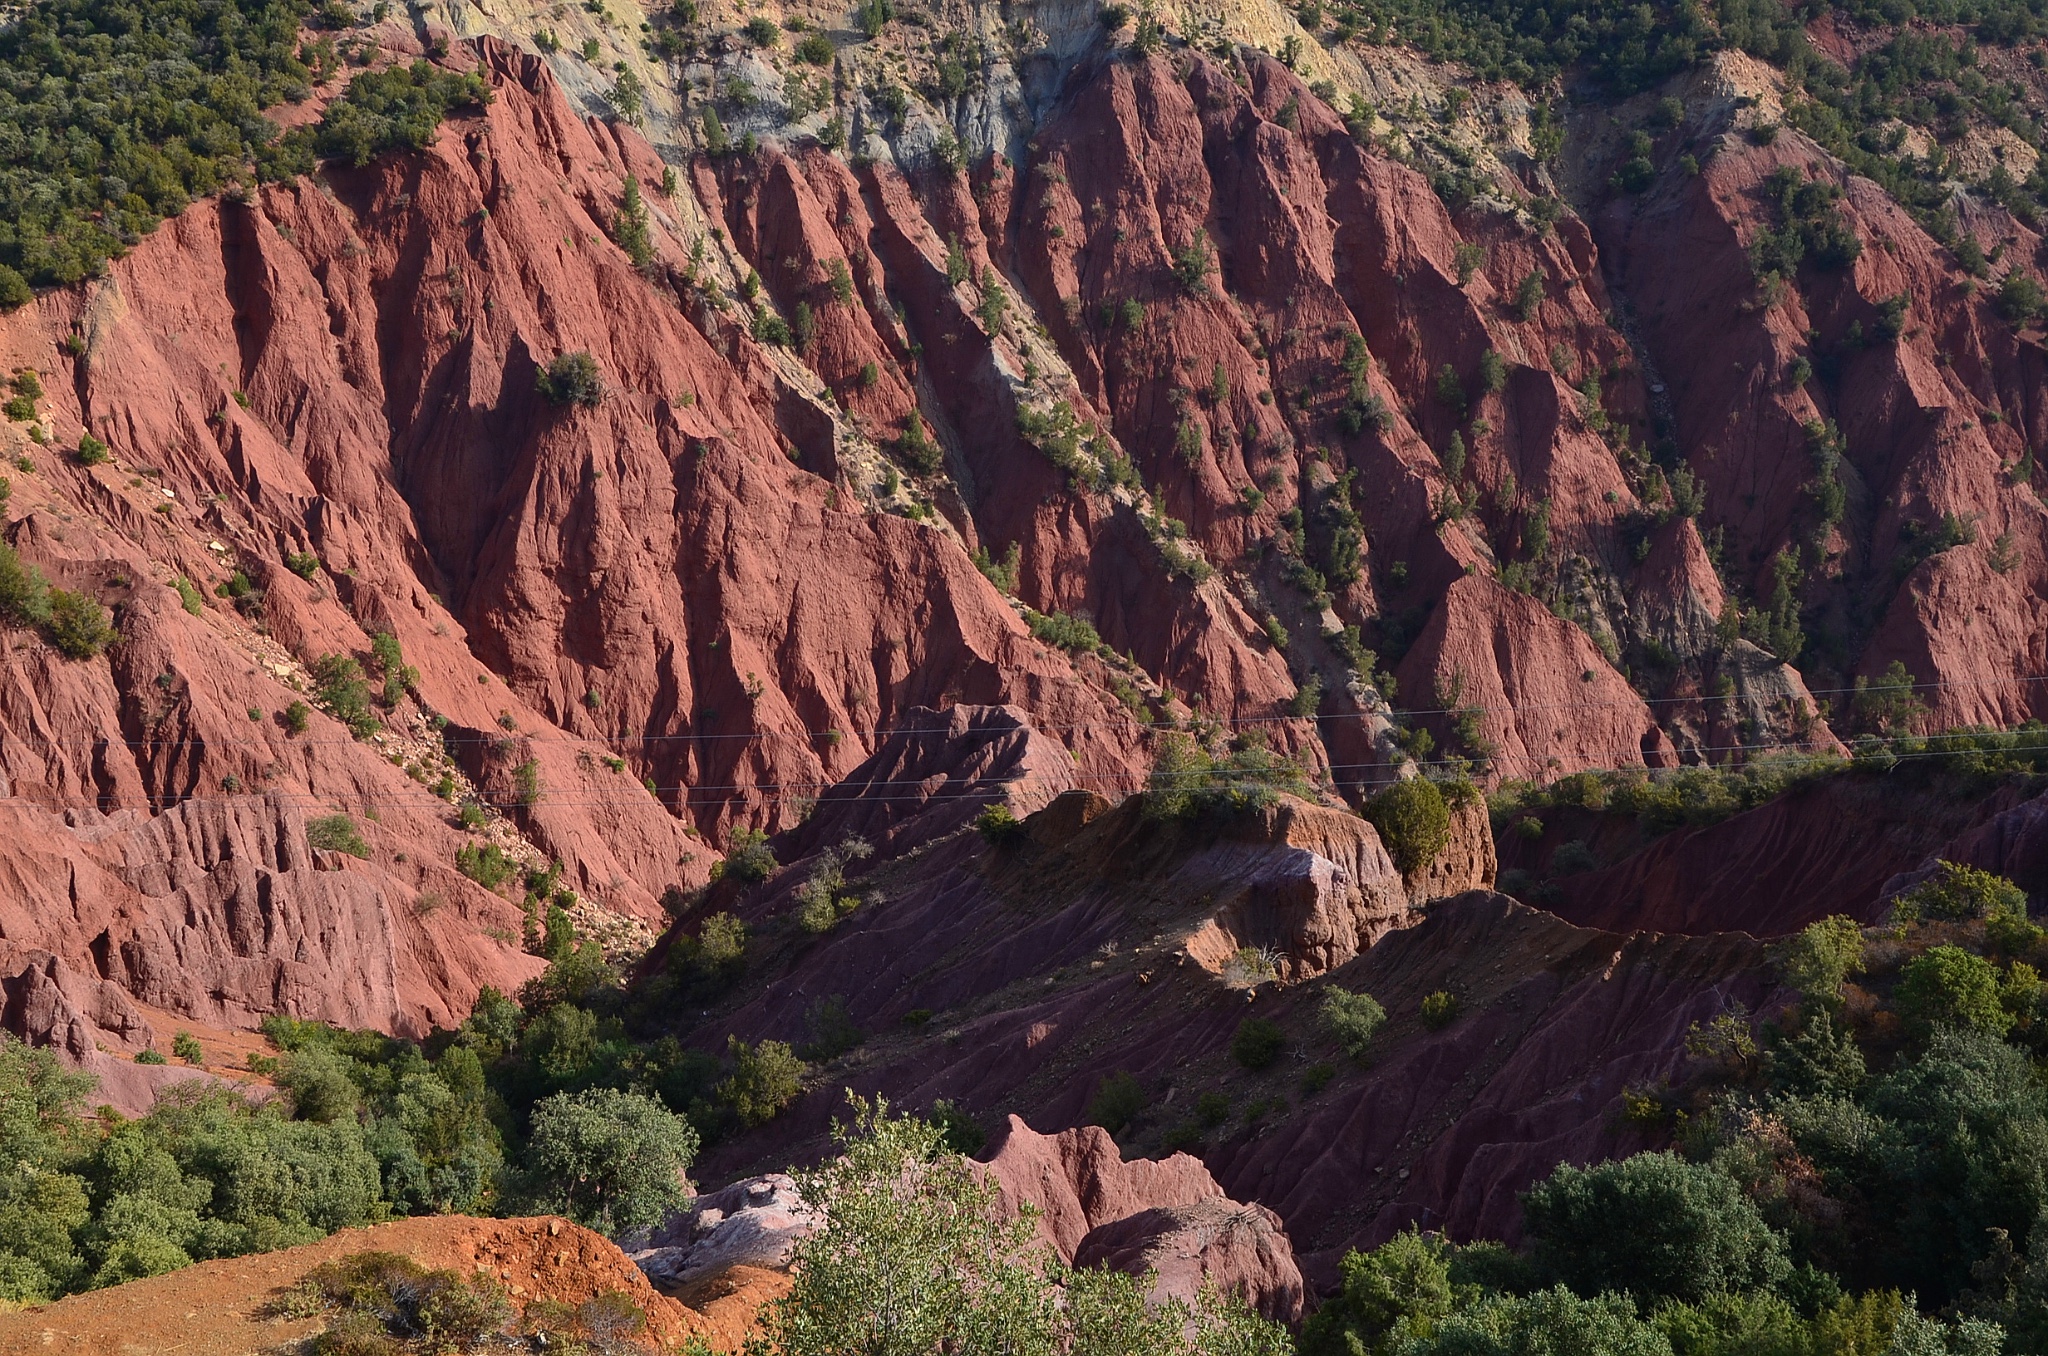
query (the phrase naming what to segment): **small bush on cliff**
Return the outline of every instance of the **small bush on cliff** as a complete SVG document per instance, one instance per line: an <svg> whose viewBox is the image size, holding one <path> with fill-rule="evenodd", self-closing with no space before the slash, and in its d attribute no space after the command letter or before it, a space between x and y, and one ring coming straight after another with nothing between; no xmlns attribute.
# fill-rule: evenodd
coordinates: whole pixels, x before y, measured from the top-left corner
<svg viewBox="0 0 2048 1356"><path fill-rule="evenodd" d="M550 403L556 406L580 405L587 407L596 407L603 399L603 380L597 362L588 351L580 350L556 357L536 378L536 390Z"/></svg>
<svg viewBox="0 0 2048 1356"><path fill-rule="evenodd" d="M1396 868L1405 876L1432 865L1449 841L1451 822L1450 805L1438 784L1421 776L1394 783L1368 800L1360 813L1376 828Z"/></svg>
<svg viewBox="0 0 2048 1356"><path fill-rule="evenodd" d="M1320 1008L1321 1021L1347 1055L1354 1059L1363 1058L1374 1036L1386 1019L1384 1008L1368 994L1356 993L1334 986L1326 992Z"/></svg>
<svg viewBox="0 0 2048 1356"><path fill-rule="evenodd" d="M613 221L613 238L638 269L645 270L651 266L654 256L648 215L637 177L629 173L626 177L621 203Z"/></svg>
<svg viewBox="0 0 2048 1356"><path fill-rule="evenodd" d="M1126 1070L1101 1078L1089 1103L1085 1116L1086 1123L1104 1128L1113 1136L1124 1132L1148 1104L1149 1099L1141 1083Z"/></svg>
<svg viewBox="0 0 2048 1356"><path fill-rule="evenodd" d="M974 827L991 846L1000 847L1020 839L1024 832L1024 823L1016 817L1006 804L998 803L987 807L975 818Z"/></svg>
<svg viewBox="0 0 2048 1356"><path fill-rule="evenodd" d="M1244 736L1225 755L1214 754L1186 733L1170 732L1161 736L1147 790L1146 815L1156 819L1187 819L1213 812L1235 813L1263 808L1274 803L1280 794L1308 795L1314 792L1305 770L1295 760L1275 754L1256 733Z"/></svg>
<svg viewBox="0 0 2048 1356"><path fill-rule="evenodd" d="M465 105L485 105L491 101L490 89L481 73L448 71L424 60L361 74L351 81L344 97L330 104L315 128L284 136L259 162L267 178L310 171L312 156L340 158L359 168L387 151L424 149L432 144L435 130L450 111Z"/></svg>
<svg viewBox="0 0 2048 1356"><path fill-rule="evenodd" d="M768 846L766 833L759 830L740 829L734 832L728 844L724 860L713 869L716 877L730 876L744 884L751 884L766 880L778 867L772 848Z"/></svg>
<svg viewBox="0 0 2048 1356"><path fill-rule="evenodd" d="M1102 649L1103 644L1093 625L1087 619L1061 612L1043 613L1031 612L1028 618L1033 636L1042 642L1077 654L1094 653Z"/></svg>
<svg viewBox="0 0 2048 1356"><path fill-rule="evenodd" d="M394 1356L403 1351L467 1352L494 1338L502 1340L515 1315L503 1287L485 1274L466 1280L454 1270L430 1269L409 1258L389 1252L371 1251L336 1259L317 1266L271 1306L277 1317L329 1316L326 1328L307 1343L307 1356Z"/></svg>
<svg viewBox="0 0 2048 1356"><path fill-rule="evenodd" d="M1993 873L1943 860L1936 863L1935 875L1894 897L1891 917L1896 924L1922 919L1952 921L1974 920L1998 917L2027 917L2026 893L2010 881Z"/></svg>
<svg viewBox="0 0 2048 1356"><path fill-rule="evenodd" d="M89 595L53 589L49 594L48 638L61 653L72 659L91 659L119 639L105 609Z"/></svg>
<svg viewBox="0 0 2048 1356"><path fill-rule="evenodd" d="M371 706L370 689L360 664L351 657L339 654L329 654L317 657L309 667L316 686L314 696L320 706L350 729L357 738L365 738L378 729L378 720Z"/></svg>
<svg viewBox="0 0 2048 1356"><path fill-rule="evenodd" d="M340 852L366 859L370 856L370 850L354 820L346 813L337 813L308 821L306 831L308 845L316 849Z"/></svg>
<svg viewBox="0 0 2048 1356"><path fill-rule="evenodd" d="M1942 1027L1955 1027L2001 1037L2014 1023L2001 1001L1999 973L1987 960L1953 944L1933 947L1906 964L1893 994L1899 1015L1908 1032L1923 1037Z"/></svg>
<svg viewBox="0 0 2048 1356"><path fill-rule="evenodd" d="M489 890L497 890L517 871L516 865L496 843L482 845L465 844L458 848L456 855L456 866L461 873Z"/></svg>
<svg viewBox="0 0 2048 1356"><path fill-rule="evenodd" d="M534 1105L524 1168L532 1184L530 1202L536 1212L562 1214L607 1235L650 1225L687 1206L693 1194L685 1177L698 1149L698 1137L690 1123L647 1095L599 1087L579 1094L557 1094Z"/></svg>
<svg viewBox="0 0 2048 1356"><path fill-rule="evenodd" d="M1864 969L1864 942L1860 926L1852 919L1837 914L1809 925L1779 949L1778 964L1783 979L1809 1002L1830 1006L1840 1003L1842 987L1846 980Z"/></svg>
<svg viewBox="0 0 2048 1356"><path fill-rule="evenodd" d="M1461 1006L1457 997L1448 991L1438 990L1424 997L1420 1009L1420 1015L1423 1026L1432 1031L1442 1029L1456 1019Z"/></svg>
<svg viewBox="0 0 2048 1356"><path fill-rule="evenodd" d="M50 588L40 569L23 561L15 550L4 541L0 541L0 620L17 627L39 626L48 621L50 614Z"/></svg>

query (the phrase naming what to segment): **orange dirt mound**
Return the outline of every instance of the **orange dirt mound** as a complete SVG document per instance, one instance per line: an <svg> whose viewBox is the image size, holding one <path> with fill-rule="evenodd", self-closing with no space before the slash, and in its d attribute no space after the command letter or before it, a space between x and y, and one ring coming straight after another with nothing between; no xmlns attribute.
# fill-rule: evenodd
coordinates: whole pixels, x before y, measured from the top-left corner
<svg viewBox="0 0 2048 1356"><path fill-rule="evenodd" d="M0 1354L53 1353L135 1356L248 1356L277 1351L321 1329L321 1320L278 1320L261 1316L266 1303L324 1261L375 1249L403 1254L426 1266L493 1275L522 1307L542 1298L576 1305L606 1292L625 1292L647 1313L649 1343L668 1350L696 1333L721 1350L737 1348L759 1303L786 1290L786 1277L755 1269L712 1288L700 1288L705 1313L656 1292L617 1247L598 1234L555 1217L499 1220L443 1215L343 1231L319 1242L273 1253L204 1262L172 1273L0 1316Z"/></svg>

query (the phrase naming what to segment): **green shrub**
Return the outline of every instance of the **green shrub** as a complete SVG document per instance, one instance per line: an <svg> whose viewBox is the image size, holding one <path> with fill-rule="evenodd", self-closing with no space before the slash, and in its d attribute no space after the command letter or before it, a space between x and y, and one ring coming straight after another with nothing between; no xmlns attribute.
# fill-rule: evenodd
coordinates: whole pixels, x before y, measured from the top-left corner
<svg viewBox="0 0 2048 1356"><path fill-rule="evenodd" d="M626 177L620 206L613 220L613 238L638 269L647 270L655 258L648 215L637 177L629 172Z"/></svg>
<svg viewBox="0 0 2048 1356"><path fill-rule="evenodd" d="M1114 1135L1122 1133L1145 1108L1149 1100L1140 1082L1126 1070L1102 1078L1088 1106L1085 1117L1087 1124L1099 1126Z"/></svg>
<svg viewBox="0 0 2048 1356"><path fill-rule="evenodd" d="M1292 1348L1285 1331L1208 1288L1193 1305L1170 1298L1148 1301L1148 1280L1093 1268L1063 1269L1035 1241L1035 1224L1001 1209L998 1186L948 1147L947 1130L931 1122L889 1115L887 1105L848 1098L853 1114L835 1128L839 1156L797 1177L802 1199L818 1203L827 1225L796 1246L791 1291L762 1311L761 1346L785 1356L835 1356L854 1351L890 1356L945 1352L1074 1353L1144 1353L1148 1356L1279 1356Z"/></svg>
<svg viewBox="0 0 2048 1356"><path fill-rule="evenodd" d="M1231 1056L1240 1066L1253 1071L1261 1071L1272 1066L1284 1051L1287 1043L1285 1033L1276 1023L1265 1018L1245 1018L1235 1031L1231 1044Z"/></svg>
<svg viewBox="0 0 2048 1356"><path fill-rule="evenodd" d="M153 1048L146 1048L135 1056L134 1063L152 1066L168 1064L168 1058Z"/></svg>
<svg viewBox="0 0 2048 1356"><path fill-rule="evenodd" d="M1170 732L1160 736L1148 785L1145 813L1152 818L1191 819L1209 812L1241 813L1275 804L1280 794L1309 795L1314 793L1305 769L1293 759L1276 755L1256 734L1245 736L1224 756L1215 755L1186 733Z"/></svg>
<svg viewBox="0 0 2048 1356"><path fill-rule="evenodd" d="M1347 1055L1355 1059L1363 1058L1373 1037L1387 1017L1383 1007L1368 994L1356 993L1333 986L1326 991L1320 1009L1321 1021Z"/></svg>
<svg viewBox="0 0 2048 1356"><path fill-rule="evenodd" d="M1420 1015L1424 1026L1430 1030L1438 1030L1450 1024L1459 1014L1461 1004L1455 995L1447 991L1438 990L1428 995L1422 1001Z"/></svg>
<svg viewBox="0 0 2048 1356"><path fill-rule="evenodd" d="M40 569L21 560L16 551L4 541L0 541L0 619L16 627L41 626L50 619L50 587Z"/></svg>
<svg viewBox="0 0 2048 1356"><path fill-rule="evenodd" d="M1028 616L1029 625L1034 637L1043 642L1078 654L1095 653L1103 648L1103 642L1091 622L1084 618L1060 612L1044 613L1031 612Z"/></svg>
<svg viewBox="0 0 2048 1356"><path fill-rule="evenodd" d="M2014 1020L2001 1004L1999 978L1991 963L1952 944L1933 947L1905 965L1892 998L1908 1031L1924 1036L1945 1025L2003 1035Z"/></svg>
<svg viewBox="0 0 2048 1356"><path fill-rule="evenodd" d="M264 167L270 178L311 170L313 157L339 158L356 167L367 166L377 155L398 150L423 150L430 146L439 123L456 107L488 104L492 98L482 74L447 71L424 59L359 75L351 82L343 98L328 105L317 127L286 134L264 158Z"/></svg>
<svg viewBox="0 0 2048 1356"><path fill-rule="evenodd" d="M834 54L834 48L829 38L821 33L813 33L800 40L795 49L795 56L801 62L816 66L826 66L831 64Z"/></svg>
<svg viewBox="0 0 2048 1356"><path fill-rule="evenodd" d="M514 1309L498 1282L482 1272L467 1281L454 1270L431 1270L405 1256L372 1250L336 1259L315 1267L272 1307L281 1314L293 1316L330 1315L326 1328L307 1343L308 1356L395 1356L402 1351L461 1352L474 1350L505 1332L513 1323Z"/></svg>
<svg viewBox="0 0 2048 1356"><path fill-rule="evenodd" d="M465 844L458 848L455 861L459 872L488 890L497 890L514 875L517 869L516 863L495 843L481 844Z"/></svg>
<svg viewBox="0 0 2048 1356"><path fill-rule="evenodd" d="M281 712L281 718L288 733L296 736L305 733L310 723L311 708L304 701L294 700Z"/></svg>
<svg viewBox="0 0 2048 1356"><path fill-rule="evenodd" d="M778 863L767 841L767 834L761 830L737 829L731 836L723 862L721 876L728 875L745 884L757 883L764 880L777 869Z"/></svg>
<svg viewBox="0 0 2048 1356"><path fill-rule="evenodd" d="M203 615L204 608L203 597L198 589L189 579L179 576L174 582L174 586L180 598L181 605L185 611L194 616Z"/></svg>
<svg viewBox="0 0 2048 1356"><path fill-rule="evenodd" d="M764 16L758 16L748 21L742 30L746 38L752 45L762 48L771 48L777 45L780 35L780 30L774 21Z"/></svg>
<svg viewBox="0 0 2048 1356"><path fill-rule="evenodd" d="M2026 918L2027 904L2025 892L2008 880L1989 872L1943 860L1936 863L1935 875L1894 897L1891 914L1895 923L1923 919L1952 921L1981 919L2003 915Z"/></svg>
<svg viewBox="0 0 2048 1356"><path fill-rule="evenodd" d="M1840 1001L1842 986L1849 976L1863 970L1864 942L1861 927L1851 918L1836 915L1817 921L1780 946L1777 961L1786 982L1808 1000L1832 1006Z"/></svg>
<svg viewBox="0 0 2048 1356"><path fill-rule="evenodd" d="M531 1204L537 1212L561 1214L608 1235L657 1223L688 1206L692 1195L685 1176L698 1149L698 1137L690 1123L645 1094L598 1087L578 1094L559 1093L535 1103L524 1165L533 1186Z"/></svg>
<svg viewBox="0 0 2048 1356"><path fill-rule="evenodd" d="M558 406L579 405L593 408L602 401L604 390L602 376L595 358L587 351L581 350L557 356L536 378L536 389L549 403Z"/></svg>
<svg viewBox="0 0 2048 1356"><path fill-rule="evenodd" d="M1301 1350L1309 1356L1340 1356L1351 1351L1377 1352L1391 1348L1393 1338L1405 1333L1423 1334L1453 1314L1454 1294L1450 1271L1451 1251L1440 1236L1421 1234L1411 1226L1370 1252L1348 1251L1340 1265L1340 1285L1302 1329Z"/></svg>
<svg viewBox="0 0 2048 1356"><path fill-rule="evenodd" d="M314 849L340 852L366 859L370 856L370 850L354 820L345 813L336 813L309 821L306 830L308 845Z"/></svg>
<svg viewBox="0 0 2048 1356"><path fill-rule="evenodd" d="M1005 803L997 803L987 807L974 819L974 827L989 844L999 847L1015 841L1022 836L1025 830L1024 822L1018 819Z"/></svg>
<svg viewBox="0 0 2048 1356"><path fill-rule="evenodd" d="M1695 1303L1715 1294L1772 1285L1789 1273L1783 1242L1733 1180L1715 1169L1665 1153L1648 1153L1587 1168L1562 1165L1523 1197L1523 1216L1539 1265L1580 1294L1629 1291L1646 1303L1669 1299Z"/></svg>
<svg viewBox="0 0 2048 1356"><path fill-rule="evenodd" d="M310 580L320 567L318 556L311 552L292 552L285 556L284 563L288 569L303 579Z"/></svg>
<svg viewBox="0 0 2048 1356"><path fill-rule="evenodd" d="M1376 828L1396 868L1406 877L1431 865L1449 842L1451 822L1450 806L1440 787L1428 778L1416 777L1394 783L1369 799L1360 813Z"/></svg>
<svg viewBox="0 0 2048 1356"><path fill-rule="evenodd" d="M96 600L85 594L53 589L48 594L49 609L47 627L50 640L60 652L72 659L91 659L119 639L107 612Z"/></svg>
<svg viewBox="0 0 2048 1356"><path fill-rule="evenodd" d="M107 444L89 433L83 433L80 438L77 454L80 464L90 467L103 464L109 460L109 450Z"/></svg>
<svg viewBox="0 0 2048 1356"><path fill-rule="evenodd" d="M195 1066L202 1066L205 1060L203 1047L198 1039L189 1032L181 1030L173 1034L172 1051L177 1058Z"/></svg>
<svg viewBox="0 0 2048 1356"><path fill-rule="evenodd" d="M418 682L418 671L404 663L400 644L394 635L388 632L379 632L373 637L372 652L383 681L382 700L387 707L395 706L406 690Z"/></svg>
<svg viewBox="0 0 2048 1356"><path fill-rule="evenodd" d="M746 1127L759 1127L772 1119L801 1094L801 1081L808 1068L786 1043L766 1039L751 1047L736 1036L728 1036L728 1052L734 1064L731 1074L717 1085L716 1096Z"/></svg>
<svg viewBox="0 0 2048 1356"><path fill-rule="evenodd" d="M351 657L339 654L328 654L316 658L309 667L316 686L314 696L323 709L347 726L356 738L366 738L380 727L371 705L370 689L360 664Z"/></svg>

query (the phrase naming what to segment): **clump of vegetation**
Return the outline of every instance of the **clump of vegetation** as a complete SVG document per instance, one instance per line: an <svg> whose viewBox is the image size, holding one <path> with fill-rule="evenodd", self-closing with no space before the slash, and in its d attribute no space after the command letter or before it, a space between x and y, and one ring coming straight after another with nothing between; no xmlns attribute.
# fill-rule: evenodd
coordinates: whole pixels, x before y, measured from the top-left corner
<svg viewBox="0 0 2048 1356"><path fill-rule="evenodd" d="M1542 787L1526 782L1505 781L1489 799L1497 831L1515 818L1564 806L1635 816L1643 832L1653 837L1683 826L1707 826L1757 806L1809 781L1846 771L1852 764L1838 755L1764 754L1741 764L1654 770L1589 771L1566 775Z"/></svg>
<svg viewBox="0 0 2048 1356"><path fill-rule="evenodd" d="M1114 1135L1124 1132L1145 1108L1150 1100L1139 1081L1127 1071L1120 1071L1101 1079L1086 1111L1086 1123L1104 1128Z"/></svg>
<svg viewBox="0 0 2048 1356"><path fill-rule="evenodd" d="M291 1316L328 1315L328 1325L307 1347L314 1356L351 1356L371 1352L456 1352L472 1350L487 1340L505 1333L514 1320L514 1310L503 1288L485 1273L467 1280L451 1269L429 1269L405 1256L373 1250L322 1263L271 1306L278 1314Z"/></svg>
<svg viewBox="0 0 2048 1356"><path fill-rule="evenodd" d="M806 1067L787 1043L767 1039L751 1046L734 1036L729 1038L728 1050L733 1062L732 1073L717 1086L717 1097L744 1126L755 1127L770 1121L799 1096Z"/></svg>
<svg viewBox="0 0 2048 1356"><path fill-rule="evenodd" d="M1395 782L1368 800L1360 813L1374 826L1397 869L1406 877L1434 863L1449 841L1451 824L1451 801L1437 783L1421 776Z"/></svg>
<svg viewBox="0 0 2048 1356"><path fill-rule="evenodd" d="M1018 819L1006 804L996 803L987 807L975 818L973 826L990 845L999 847L1015 841L1021 837L1025 831L1024 821Z"/></svg>
<svg viewBox="0 0 2048 1356"><path fill-rule="evenodd" d="M767 840L767 834L760 830L739 829L734 831L728 843L724 860L714 868L715 879L730 876L744 884L753 884L767 879L779 865Z"/></svg>
<svg viewBox="0 0 2048 1356"><path fill-rule="evenodd" d="M397 65L355 76L342 98L329 104L317 126L292 131L257 156L259 168L265 178L282 178L311 171L317 158L339 158L358 168L369 164L377 155L400 150L421 150L431 146L436 127L456 107L488 105L492 96L481 73L449 71L423 59L407 65Z"/></svg>
<svg viewBox="0 0 2048 1356"><path fill-rule="evenodd" d="M80 660L94 658L119 638L104 607L87 594L52 588L48 593L48 611L45 629L50 642L67 657Z"/></svg>
<svg viewBox="0 0 2048 1356"><path fill-rule="evenodd" d="M1363 1058L1374 1036L1386 1019L1384 1008L1368 994L1356 993L1333 985L1326 992L1319 1010L1323 1024L1346 1054L1355 1060Z"/></svg>
<svg viewBox="0 0 2048 1356"><path fill-rule="evenodd" d="M307 821L306 832L308 845L314 849L340 852L366 859L370 856L370 850L353 818L345 813L339 812Z"/></svg>
<svg viewBox="0 0 2048 1356"><path fill-rule="evenodd" d="M354 658L339 654L328 654L317 658L308 666L315 683L314 699L326 711L347 726L357 739L366 738L379 728L379 721L371 705L370 688L361 666Z"/></svg>
<svg viewBox="0 0 2048 1356"><path fill-rule="evenodd" d="M459 872L488 890L496 891L514 876L518 869L516 863L495 843L465 844L457 849L455 864Z"/></svg>
<svg viewBox="0 0 2048 1356"><path fill-rule="evenodd" d="M693 1196L685 1176L700 1142L690 1122L644 1094L599 1086L577 1093L559 1092L534 1104L524 1168L535 1184L531 1202L540 1211L562 1214L607 1235L655 1224L687 1206Z"/></svg>
<svg viewBox="0 0 2048 1356"><path fill-rule="evenodd" d="M799 924L807 931L818 935L828 932L862 904L862 895L846 889L844 871L848 863L865 859L872 853L871 844L858 837L848 837L835 847L820 853L808 878L795 892Z"/></svg>
<svg viewBox="0 0 2048 1356"><path fill-rule="evenodd" d="M1230 1049L1233 1059L1248 1071L1263 1071L1276 1063L1287 1046L1286 1033L1277 1023L1261 1018L1247 1018L1241 1022L1233 1036Z"/></svg>
<svg viewBox="0 0 2048 1356"><path fill-rule="evenodd" d="M1276 803L1281 794L1308 796L1314 793L1307 771L1294 759L1278 755L1255 733L1240 736L1226 752L1215 754L1187 733L1169 732L1161 736L1147 790L1146 814L1153 818L1190 819L1214 812L1239 812L1261 809Z"/></svg>
<svg viewBox="0 0 2048 1356"><path fill-rule="evenodd" d="M1027 618L1033 635L1042 642L1078 654L1096 653L1103 648L1103 642L1092 624L1085 618L1059 612L1045 613L1030 612Z"/></svg>
<svg viewBox="0 0 2048 1356"><path fill-rule="evenodd" d="M1439 990L1431 993L1423 999L1420 1010L1421 1019L1427 1029L1438 1030L1450 1024L1459 1014L1461 1006L1456 996L1448 991Z"/></svg>
<svg viewBox="0 0 2048 1356"><path fill-rule="evenodd" d="M559 356L536 375L536 389L542 397L555 407L575 405L594 407L601 403L604 394L602 374L594 357L587 351L580 350Z"/></svg>

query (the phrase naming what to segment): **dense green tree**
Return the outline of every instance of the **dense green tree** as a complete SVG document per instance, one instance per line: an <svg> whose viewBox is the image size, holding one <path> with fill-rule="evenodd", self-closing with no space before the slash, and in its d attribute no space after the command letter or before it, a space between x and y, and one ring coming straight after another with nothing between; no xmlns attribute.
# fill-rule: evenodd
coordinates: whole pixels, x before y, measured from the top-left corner
<svg viewBox="0 0 2048 1356"><path fill-rule="evenodd" d="M1538 1264L1582 1296L1626 1290L1649 1302L1665 1298L1694 1301L1716 1293L1772 1285L1789 1271L1783 1243L1733 1181L1724 1174L1669 1153L1650 1153L1586 1168L1563 1165L1524 1196L1524 1218Z"/></svg>
<svg viewBox="0 0 2048 1356"><path fill-rule="evenodd" d="M685 1176L699 1145L692 1124L644 1094L599 1087L577 1094L558 1093L534 1105L526 1162L532 1204L540 1211L560 1213L608 1235L654 1224L687 1206L693 1193Z"/></svg>

